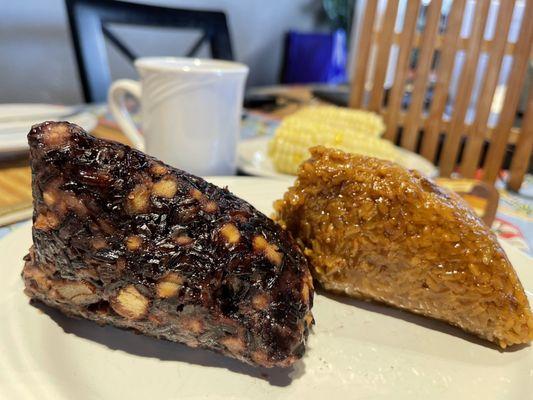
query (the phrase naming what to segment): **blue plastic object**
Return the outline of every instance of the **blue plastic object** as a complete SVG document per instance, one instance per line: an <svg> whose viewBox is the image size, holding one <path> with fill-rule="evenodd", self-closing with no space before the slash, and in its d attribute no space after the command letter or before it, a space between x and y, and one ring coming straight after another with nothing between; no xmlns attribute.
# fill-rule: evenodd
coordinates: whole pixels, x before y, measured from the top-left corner
<svg viewBox="0 0 533 400"><path fill-rule="evenodd" d="M283 83L329 83L333 84L344 83L347 81L346 74L346 62L347 56L346 35L344 30L337 30L332 33L303 33L291 31L287 35L285 64L282 79Z"/></svg>

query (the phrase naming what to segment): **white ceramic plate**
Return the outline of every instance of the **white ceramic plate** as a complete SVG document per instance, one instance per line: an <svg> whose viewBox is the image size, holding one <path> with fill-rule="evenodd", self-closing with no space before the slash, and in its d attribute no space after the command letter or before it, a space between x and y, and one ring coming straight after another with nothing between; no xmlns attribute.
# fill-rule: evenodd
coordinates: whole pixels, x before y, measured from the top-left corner
<svg viewBox="0 0 533 400"><path fill-rule="evenodd" d="M60 120L65 119L82 127L87 131L91 131L97 124L97 120L96 116L89 112L82 112L63 118L61 117L72 112L76 108L67 106L43 104L0 104L0 154L5 154L27 150L28 146L26 137L32 125L47 120Z"/></svg>
<svg viewBox="0 0 533 400"><path fill-rule="evenodd" d="M272 139L269 137L258 137L260 138L247 139L239 142L237 150L238 159L237 164L239 169L250 175L280 179L293 179L293 176L277 172L274 167L268 153L268 142ZM410 169L415 169L429 177L434 177L438 175L438 171L436 167L423 157L415 153L409 151L402 148L398 148L403 160L402 165Z"/></svg>
<svg viewBox="0 0 533 400"><path fill-rule="evenodd" d="M110 327L103 328L89 321L71 319L50 308L30 305L25 295L21 278L22 258L31 244L30 226L26 225L0 242L0 399L129 399L292 399L529 399L533 390L533 351L527 346L503 352L484 342L442 323L378 305L320 294L316 296L313 311L317 322L304 357L290 370L253 368L208 351L187 348L183 345L158 340ZM233 177L211 179L218 185L225 186L269 215L273 199L281 197L288 183L266 179ZM522 253L508 246L504 246L532 300L533 282L533 261Z"/></svg>

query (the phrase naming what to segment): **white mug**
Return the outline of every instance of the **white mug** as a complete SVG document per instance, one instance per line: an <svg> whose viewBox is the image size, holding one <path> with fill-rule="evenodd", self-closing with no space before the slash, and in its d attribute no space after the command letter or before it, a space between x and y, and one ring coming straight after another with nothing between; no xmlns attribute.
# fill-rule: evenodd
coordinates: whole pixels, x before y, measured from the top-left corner
<svg viewBox="0 0 533 400"><path fill-rule="evenodd" d="M236 170L236 147L239 136L244 86L249 67L240 63L216 60L164 57L137 58L135 65L142 81L120 80L113 83L109 89L108 100L110 111L120 127L136 148L156 157L169 164L197 175L233 175ZM126 92L140 100L141 111L142 135L138 130L125 106L125 98Z"/></svg>

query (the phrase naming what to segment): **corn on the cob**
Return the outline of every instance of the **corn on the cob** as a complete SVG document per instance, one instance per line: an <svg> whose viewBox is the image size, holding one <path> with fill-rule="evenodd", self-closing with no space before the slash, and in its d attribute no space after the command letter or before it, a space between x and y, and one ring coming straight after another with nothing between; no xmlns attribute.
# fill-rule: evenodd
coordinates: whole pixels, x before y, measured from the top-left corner
<svg viewBox="0 0 533 400"><path fill-rule="evenodd" d="M362 110L357 110L340 107L324 105L318 106L311 106L300 109L298 112L287 118L283 121L290 122L294 120L326 124L331 127L353 131L358 131L368 135L377 136L381 136L385 130L385 126L381 117L377 114Z"/></svg>
<svg viewBox="0 0 533 400"><path fill-rule="evenodd" d="M295 174L299 165L309 157L309 148L318 145L337 148L347 152L362 154L390 160L397 161L400 156L393 144L379 138L385 128L380 116L370 112L359 110L352 110L331 106L310 106L302 109L283 120L269 146L269 154L277 171L289 174Z"/></svg>

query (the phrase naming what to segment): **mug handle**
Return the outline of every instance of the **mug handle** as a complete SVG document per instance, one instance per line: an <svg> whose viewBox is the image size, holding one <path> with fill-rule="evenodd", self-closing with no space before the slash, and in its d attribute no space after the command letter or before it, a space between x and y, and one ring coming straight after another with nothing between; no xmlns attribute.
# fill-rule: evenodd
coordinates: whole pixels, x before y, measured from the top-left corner
<svg viewBox="0 0 533 400"><path fill-rule="evenodd" d="M134 80L122 79L114 82L111 86L108 92L108 104L112 115L123 132L131 141L134 147L141 151L145 151L146 144L143 136L137 128L130 114L125 105L125 95L129 94L136 98L139 102L140 100L142 91L140 83Z"/></svg>

